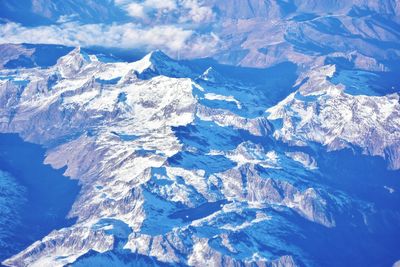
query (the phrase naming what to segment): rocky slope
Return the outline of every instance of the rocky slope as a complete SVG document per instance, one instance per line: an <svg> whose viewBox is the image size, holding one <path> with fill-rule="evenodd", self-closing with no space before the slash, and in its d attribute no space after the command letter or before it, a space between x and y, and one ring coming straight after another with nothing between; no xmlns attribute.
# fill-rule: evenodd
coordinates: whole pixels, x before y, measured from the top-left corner
<svg viewBox="0 0 400 267"><path fill-rule="evenodd" d="M242 93L248 94L257 88L245 81L227 77L208 67L203 74L184 62L174 61L159 51L152 52L137 62L106 62L77 48L57 60L56 65L45 68L7 69L0 70L0 131L19 133L25 140L43 145L47 150L45 163L57 168L66 167L65 175L78 180L82 188L68 216L78 218L73 226L55 231L2 263L8 266L86 266L109 266L113 264L125 266L147 265L234 266L294 266L349 263L351 258L331 260L314 258L312 243L305 246L296 234L308 236L302 227L311 227L317 236L326 231L337 238L350 229L369 238L381 238L372 222L386 221L399 226L399 210L390 206L377 208L374 197L362 195L344 184L334 185L331 179L341 181L324 166L323 158L333 156L326 150L341 150L347 147L359 147L364 154L381 156L392 169L399 169L399 93L377 96L347 94L344 85L335 85L330 80L336 70L332 65L314 69L298 78L299 83L288 97L268 108L266 113L253 116L258 98L243 98ZM383 186L388 183L395 192L388 203L398 200L397 182L381 176L382 180L364 183L360 179L360 189L372 185L386 192ZM303 146L313 147L314 142L326 146L305 152ZM378 252L378 260L395 262L391 253L383 260ZM339 251L333 247L329 253L336 256ZM346 173L348 180L357 177ZM390 232L399 233L396 225ZM356 254L364 250L355 246Z"/></svg>
<svg viewBox="0 0 400 267"><path fill-rule="evenodd" d="M387 158L391 169L400 169L400 130L400 115L399 94L395 93L381 96L352 95L345 92L345 88L342 84L335 85L328 80L335 74L335 65L330 65L310 71L305 77L298 90L294 92L277 105L268 109L270 120L282 120L282 126L275 131L274 136L287 142L301 146L311 142L317 142L326 146L330 150L334 150L354 146L361 148L365 154Z"/></svg>

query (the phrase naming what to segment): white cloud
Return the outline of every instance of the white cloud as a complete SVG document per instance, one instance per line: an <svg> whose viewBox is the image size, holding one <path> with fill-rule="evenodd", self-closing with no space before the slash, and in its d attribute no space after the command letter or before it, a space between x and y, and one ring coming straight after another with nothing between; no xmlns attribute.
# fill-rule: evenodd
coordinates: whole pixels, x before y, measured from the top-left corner
<svg viewBox="0 0 400 267"><path fill-rule="evenodd" d="M77 14L73 15L63 15L58 18L57 23L64 23L72 21L76 19L77 19L78 15L77 17Z"/></svg>
<svg viewBox="0 0 400 267"><path fill-rule="evenodd" d="M213 33L211 33L207 35L200 35L192 38L190 44L190 45L184 47L182 52L183 56L187 57L188 58L197 58L201 57L210 56L216 53L220 47L219 46L221 43L219 37Z"/></svg>
<svg viewBox="0 0 400 267"><path fill-rule="evenodd" d="M114 3L125 10L129 16L135 18L134 22L119 24L82 24L76 21L77 17L71 16L65 16L60 18L57 24L35 27L27 27L11 22L4 24L0 27L0 43L30 43L61 44L71 46L78 46L88 47L93 46L114 47L130 49L139 49L148 51L156 49L160 49L172 56L193 57L208 56L215 52L219 44L219 38L211 33L197 34L196 28L212 21L215 17L211 8L202 4L199 0L145 0L141 1L123 0L114 0Z"/></svg>
<svg viewBox="0 0 400 267"><path fill-rule="evenodd" d="M140 4L136 3L131 3L127 5L126 4L125 8L128 13L129 16L137 18L145 18L147 17L144 6Z"/></svg>
<svg viewBox="0 0 400 267"><path fill-rule="evenodd" d="M162 9L174 10L177 9L177 4L175 0L161 0L163 1L157 0L145 0L143 3L143 5L149 8Z"/></svg>
<svg viewBox="0 0 400 267"><path fill-rule="evenodd" d="M187 20L195 22L195 23L208 22L212 21L214 18L214 14L211 8L207 6L200 5L198 1L196 0L183 0L182 2L182 6L188 10L187 14L183 14L182 18L181 16L181 21L183 20Z"/></svg>
<svg viewBox="0 0 400 267"><path fill-rule="evenodd" d="M148 17L148 13L150 13L155 10L155 11L160 12L167 12L172 11L177 9L177 6L175 0L165 0L161 1L157 0L147 0L145 1L140 3L136 2L128 3L130 2L120 2L120 6L125 10L129 16L136 18L147 19Z"/></svg>
<svg viewBox="0 0 400 267"><path fill-rule="evenodd" d="M142 2L134 2L127 0L119 0L115 2L115 3L127 12L128 15L135 18L140 18L144 19L148 18L148 14L154 11L159 12L168 12L177 9L177 5L175 0L162 0L164 1L156 0L146 0Z"/></svg>
<svg viewBox="0 0 400 267"><path fill-rule="evenodd" d="M127 0L118 0L114 2L123 9L126 10L127 14L133 17L145 19L147 15L153 12L164 14L168 14L178 22L183 23L192 22L190 23L198 24L212 21L215 16L211 7L204 5L198 0L146 0L142 2L134 2Z"/></svg>
<svg viewBox="0 0 400 267"><path fill-rule="evenodd" d="M61 44L71 46L98 46L113 47L149 50L160 49L172 55L177 55L178 51L182 51L188 57L208 55L209 52L214 50L218 41L215 36L209 35L196 35L194 31L185 29L172 25L163 25L144 28L137 24L132 23L105 25L103 24L81 24L74 22L62 23L64 24L35 27L25 27L15 23L11 23L3 24L0 28L0 43L23 43Z"/></svg>

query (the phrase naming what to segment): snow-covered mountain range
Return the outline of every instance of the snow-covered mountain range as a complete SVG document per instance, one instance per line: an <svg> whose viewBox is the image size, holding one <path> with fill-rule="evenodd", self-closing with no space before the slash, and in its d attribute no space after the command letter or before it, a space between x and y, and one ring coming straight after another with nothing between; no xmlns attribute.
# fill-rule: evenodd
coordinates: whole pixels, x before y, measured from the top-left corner
<svg viewBox="0 0 400 267"><path fill-rule="evenodd" d="M2 45L0 51L9 51L1 57L3 67L0 71L0 132L17 133L26 141L46 147L45 163L57 169L65 167L65 175L80 182L80 192L68 215L77 220L72 226L55 230L2 262L7 266L347 266L388 266L400 259L398 245L400 234L399 181L400 157L400 108L397 78L390 71L376 72L346 68L346 64L331 62L302 72L292 64L284 63L262 70L226 66L210 61L175 61L159 51L151 52L138 61L124 62L80 48L39 46L54 56L53 62L39 62L36 46Z"/></svg>
<svg viewBox="0 0 400 267"><path fill-rule="evenodd" d="M0 0L0 266L211 266L282 267L305 266L400 266L400 2L396 0L228 0L224 1L210 0L87 0Z"/></svg>

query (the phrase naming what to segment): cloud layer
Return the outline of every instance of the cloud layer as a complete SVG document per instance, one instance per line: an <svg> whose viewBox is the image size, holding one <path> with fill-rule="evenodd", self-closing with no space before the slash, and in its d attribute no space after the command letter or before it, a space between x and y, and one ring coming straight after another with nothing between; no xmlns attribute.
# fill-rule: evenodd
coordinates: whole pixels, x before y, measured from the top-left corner
<svg viewBox="0 0 400 267"><path fill-rule="evenodd" d="M218 42L218 38L212 34L197 35L193 30L184 29L173 25L162 25L144 28L140 25L134 23L116 24L109 25L101 24L80 24L76 22L67 22L62 24L36 27L25 27L16 23L9 23L5 24L0 27L0 43L29 43L52 44L61 44L69 46L81 46L85 47L98 46L139 49L147 51L155 49L160 49L172 55L180 53L185 54L189 51L193 51L193 56L202 56L216 49Z"/></svg>
<svg viewBox="0 0 400 267"><path fill-rule="evenodd" d="M129 49L141 49L146 51L160 49L173 56L179 54L183 56L200 57L209 55L216 50L219 42L218 37L211 32L198 34L195 28L213 20L214 14L210 8L200 5L197 0L146 0L141 2L125 0L115 0L115 4L125 11L132 18L131 22L119 23L111 23L83 24L76 20L76 16L61 16L56 24L33 27L29 27L13 22L9 22L0 26L0 43L27 43L58 44L88 47L92 46L115 47Z"/></svg>
<svg viewBox="0 0 400 267"><path fill-rule="evenodd" d="M212 21L215 17L211 7L203 5L197 0L146 0L139 2L127 0L118 0L114 2L128 13L127 14L136 19L151 19L164 17L168 17L170 21L173 21L183 23L206 23Z"/></svg>

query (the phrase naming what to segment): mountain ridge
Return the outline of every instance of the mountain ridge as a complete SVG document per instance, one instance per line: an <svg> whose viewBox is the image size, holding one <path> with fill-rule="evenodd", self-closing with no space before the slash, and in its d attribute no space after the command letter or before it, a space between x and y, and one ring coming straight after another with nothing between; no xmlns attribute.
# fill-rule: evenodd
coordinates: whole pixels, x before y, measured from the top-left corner
<svg viewBox="0 0 400 267"><path fill-rule="evenodd" d="M206 264L222 265L295 266L351 262L351 258L337 256L339 252L333 244L331 253L338 258L313 258L310 254L315 248L294 237L302 224L308 226L317 236L327 234L335 240L349 232L378 241L381 235L372 222L381 222L381 216L393 224L391 232L396 237L396 216L386 215L399 212L391 206L398 198L383 187L399 188L393 178L399 171L386 171L382 160L350 152L343 146L336 147L337 151L328 152L322 141L320 148L314 144L316 140L303 137L301 131L295 131L291 134L306 143L307 147L282 142L276 133L286 128L285 122L300 123L289 114L280 126L276 119L293 109L303 116L303 111L290 101L295 99L307 110L307 106L330 98L344 102L359 97L375 105L382 99L390 101L391 96L355 96L343 92L343 85L334 85L328 80L338 71L332 65L314 69L300 78L292 94L268 109L266 113L252 118L252 110L242 108L253 106L257 98L243 104L237 92L260 90L239 77L227 79L209 79L195 71L188 74L190 64L169 59L159 52L149 54L138 62L104 62L96 60L96 56L75 49L48 68L4 69L0 71L1 132L17 132L26 140L47 146L46 164L58 169L66 166L64 175L79 180L82 189L68 216L77 217L77 223L70 227L56 230L23 251L4 261L4 265L59 266L100 261L106 257L129 266L129 258L138 255L153 257L160 264L176 264L200 266ZM367 161L385 176L381 180L369 169L363 174L369 181L362 184L356 173L348 173L342 178L327 168L324 158L330 158L332 163L345 164L347 158L362 165ZM375 209L377 199L383 197L392 204ZM381 144L353 143L369 151ZM379 120L378 116L361 116L357 122ZM361 191L348 185L344 178L357 181ZM363 247L355 245L355 253L365 252ZM390 252L387 261L395 262L394 253ZM373 190L377 193L365 196L363 190ZM393 133L383 131L381 138L387 138ZM376 114L371 109L364 109L367 115ZM162 62L150 61L155 54ZM151 71L149 75L141 76L147 69ZM231 111L243 109L241 115ZM353 259L356 265L365 261ZM398 159L393 155L394 168ZM398 101L392 105L398 111ZM365 260L377 261L373 256ZM388 245L396 242L388 239ZM350 172L349 166L342 169Z"/></svg>

